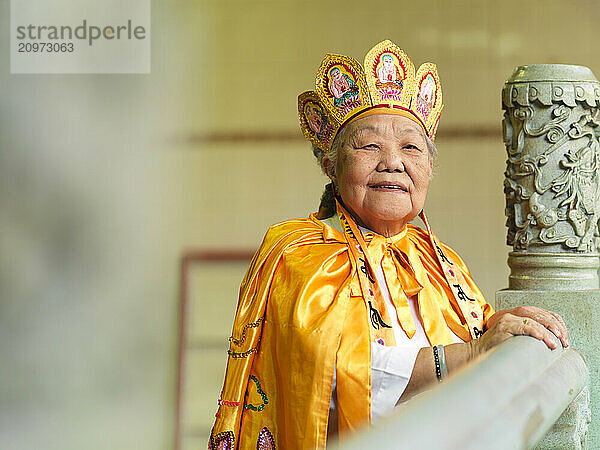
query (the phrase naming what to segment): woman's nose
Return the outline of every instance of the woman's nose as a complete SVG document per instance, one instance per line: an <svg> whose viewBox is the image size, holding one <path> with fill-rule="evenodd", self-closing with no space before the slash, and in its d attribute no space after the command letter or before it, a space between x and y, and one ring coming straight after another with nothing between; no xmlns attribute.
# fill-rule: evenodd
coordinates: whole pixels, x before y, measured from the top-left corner
<svg viewBox="0 0 600 450"><path fill-rule="evenodd" d="M389 148L380 150L380 160L376 168L377 171L382 172L404 172L405 168L402 156L400 151L392 148Z"/></svg>

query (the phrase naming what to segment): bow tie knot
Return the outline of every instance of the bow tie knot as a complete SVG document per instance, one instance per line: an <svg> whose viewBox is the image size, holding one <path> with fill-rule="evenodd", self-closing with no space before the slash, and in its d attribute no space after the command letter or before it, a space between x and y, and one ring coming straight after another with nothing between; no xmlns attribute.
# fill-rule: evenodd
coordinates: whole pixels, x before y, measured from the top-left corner
<svg viewBox="0 0 600 450"><path fill-rule="evenodd" d="M367 246L367 251L371 260L375 266L373 269L376 270L378 266L382 267L392 299L398 298L401 289L409 297L418 293L423 287L417 279L415 271L410 261L411 254L406 228L403 232L390 238L370 232L363 235ZM413 255L413 257L418 257L418 255Z"/></svg>

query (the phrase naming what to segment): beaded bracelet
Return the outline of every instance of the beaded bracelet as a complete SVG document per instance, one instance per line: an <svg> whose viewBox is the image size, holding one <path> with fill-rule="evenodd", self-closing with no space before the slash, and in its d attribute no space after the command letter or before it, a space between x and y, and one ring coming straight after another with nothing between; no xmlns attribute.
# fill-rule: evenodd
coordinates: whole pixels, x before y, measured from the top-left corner
<svg viewBox="0 0 600 450"><path fill-rule="evenodd" d="M440 381L442 380L441 369L438 346L434 346L433 349L434 361L437 379Z"/></svg>

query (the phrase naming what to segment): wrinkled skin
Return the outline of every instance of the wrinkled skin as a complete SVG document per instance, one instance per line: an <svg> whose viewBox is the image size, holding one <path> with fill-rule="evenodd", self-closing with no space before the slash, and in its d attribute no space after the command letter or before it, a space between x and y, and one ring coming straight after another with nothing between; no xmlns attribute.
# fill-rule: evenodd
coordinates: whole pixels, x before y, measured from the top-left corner
<svg viewBox="0 0 600 450"><path fill-rule="evenodd" d="M363 117L349 124L335 165L325 157L323 163L325 171L339 190L343 203L358 223L385 236L393 236L403 230L407 223L418 215L424 206L432 170L432 162L430 158L423 130L419 124L405 117L385 114Z"/></svg>

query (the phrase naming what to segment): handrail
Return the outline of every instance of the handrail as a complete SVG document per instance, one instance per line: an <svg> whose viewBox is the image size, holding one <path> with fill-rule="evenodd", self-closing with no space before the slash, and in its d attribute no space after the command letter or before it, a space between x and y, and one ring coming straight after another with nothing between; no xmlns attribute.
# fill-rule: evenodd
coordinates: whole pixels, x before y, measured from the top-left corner
<svg viewBox="0 0 600 450"><path fill-rule="evenodd" d="M379 422L371 428L344 440L334 447L345 450L384 449L520 449L533 447L548 431L567 407L589 383L589 373L587 365L580 353L570 348L549 350L544 343L528 336L515 336L490 351L430 391L423 393L396 409L393 414Z"/></svg>

